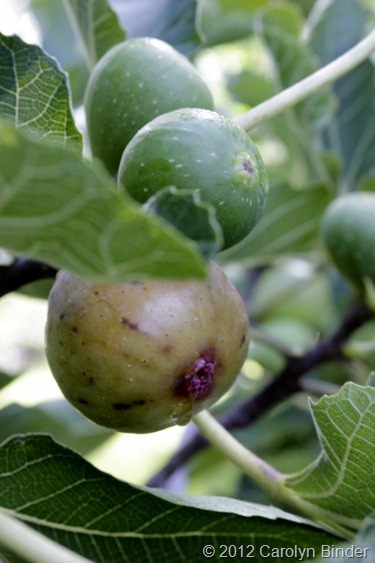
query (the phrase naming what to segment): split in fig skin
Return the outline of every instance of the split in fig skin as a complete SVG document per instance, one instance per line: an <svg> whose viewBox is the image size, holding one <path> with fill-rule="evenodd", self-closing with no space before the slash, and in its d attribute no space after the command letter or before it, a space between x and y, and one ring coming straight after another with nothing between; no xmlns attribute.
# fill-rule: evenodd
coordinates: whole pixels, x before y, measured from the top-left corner
<svg viewBox="0 0 375 563"><path fill-rule="evenodd" d="M236 290L219 267L212 262L206 281L172 281L150 280L144 282L98 285L87 282L67 272L60 272L50 295L46 335L46 351L51 370L65 397L83 414L97 424L123 432L145 433L161 430L175 424L186 424L194 414L212 405L230 388L246 358L249 340L248 317L243 303Z"/></svg>

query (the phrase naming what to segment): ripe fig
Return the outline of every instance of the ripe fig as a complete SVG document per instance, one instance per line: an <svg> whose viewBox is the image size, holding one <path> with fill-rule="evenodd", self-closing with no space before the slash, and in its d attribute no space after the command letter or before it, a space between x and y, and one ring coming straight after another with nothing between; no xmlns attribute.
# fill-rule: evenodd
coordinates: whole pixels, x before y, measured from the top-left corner
<svg viewBox="0 0 375 563"><path fill-rule="evenodd" d="M80 412L97 424L123 432L144 433L157 431L176 424L185 425L194 414L216 402L231 386L246 358L249 340L248 317L241 298L224 273L216 264L211 264L207 280L170 281L154 280L106 285L98 285L87 282L65 271L59 273L49 298L49 308L46 329L46 352L51 370L63 394Z"/></svg>
<svg viewBox="0 0 375 563"><path fill-rule="evenodd" d="M111 174L116 174L124 147L140 128L157 116L172 110L186 106L213 109L213 99L209 88L189 60L168 44L156 38L137 38L127 40L111 48L97 63L90 76L86 89L84 102L87 124L87 128L92 154L102 160Z"/></svg>
<svg viewBox="0 0 375 563"><path fill-rule="evenodd" d="M231 120L212 111L201 109L186 108L170 112L156 118L140 130L133 138L124 151L119 168L118 181L135 200L143 203L151 196L166 186L174 186L178 189L199 190L202 200L212 204L216 210L217 219L222 228L224 240L223 248L227 248L238 243L250 232L259 219L264 207L268 190L268 178L264 163L255 145L245 131Z"/></svg>
<svg viewBox="0 0 375 563"><path fill-rule="evenodd" d="M364 287L364 278L368 278L375 282L375 193L367 192L352 192L339 197L328 206L324 214L322 224L322 239L334 263L341 273L357 287L361 289Z"/></svg>

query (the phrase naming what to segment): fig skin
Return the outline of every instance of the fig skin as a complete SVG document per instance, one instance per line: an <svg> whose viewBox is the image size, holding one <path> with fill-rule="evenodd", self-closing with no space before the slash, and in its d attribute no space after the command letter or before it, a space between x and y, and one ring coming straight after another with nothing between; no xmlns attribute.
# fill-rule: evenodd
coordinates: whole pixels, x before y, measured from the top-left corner
<svg viewBox="0 0 375 563"><path fill-rule="evenodd" d="M360 291L364 290L364 281L367 276L375 285L375 194L370 192L353 192L341 196L334 200L327 208L323 216L321 228L322 239L332 260L340 272Z"/></svg>
<svg viewBox="0 0 375 563"><path fill-rule="evenodd" d="M167 43L158 39L145 37L129 39L113 47L98 61L91 74L86 88L84 102L88 135L93 156L102 160L110 173L116 174L122 153L127 144L139 129L157 116L175 109L187 106L212 109L214 104L212 94L201 76L189 60Z"/></svg>
<svg viewBox="0 0 375 563"><path fill-rule="evenodd" d="M90 420L100 425L122 432L145 433L158 431L176 424L182 425L188 423L192 415L212 405L231 387L247 355L249 340L248 315L239 294L220 268L212 262L207 280L169 281L153 280L106 285L91 284L63 270L59 273L50 295L46 333L46 353L51 370L62 392L71 404Z"/></svg>
<svg viewBox="0 0 375 563"><path fill-rule="evenodd" d="M223 250L238 243L247 236L259 220L265 205L269 187L267 171L257 148L244 130L232 120L210 110L190 108L182 108L157 117L146 125L134 136L123 153L119 168L118 184L137 201L143 203L160 190L170 185L182 190L198 190L202 200L213 205L216 211L217 219L222 229L224 239Z"/></svg>

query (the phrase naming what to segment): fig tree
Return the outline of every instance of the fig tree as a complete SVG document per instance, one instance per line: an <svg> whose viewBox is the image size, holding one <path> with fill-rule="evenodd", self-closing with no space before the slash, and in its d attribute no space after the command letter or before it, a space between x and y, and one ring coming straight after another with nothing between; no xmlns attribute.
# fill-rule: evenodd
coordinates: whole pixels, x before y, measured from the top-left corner
<svg viewBox="0 0 375 563"><path fill-rule="evenodd" d="M375 193L365 192L353 192L340 196L329 205L324 214L322 224L322 237L325 245L334 263L340 272L358 288L363 288L365 278L370 278L374 284L375 282Z"/></svg>
<svg viewBox="0 0 375 563"><path fill-rule="evenodd" d="M157 431L176 424L186 424L194 414L216 402L231 386L246 357L249 340L248 317L241 298L224 273L216 264L211 264L207 280L169 281L153 280L105 285L92 284L62 270L59 274L49 297L48 318L46 328L46 351L51 370L63 394L80 412L97 424L123 432L143 433Z"/></svg>
<svg viewBox="0 0 375 563"><path fill-rule="evenodd" d="M111 48L98 62L91 73L86 89L84 102L87 124L87 128L92 154L102 160L111 174L116 173L124 148L137 131L148 122L160 114L186 106L213 109L213 99L209 88L189 60L168 44L156 38L137 38L127 40Z"/></svg>
<svg viewBox="0 0 375 563"><path fill-rule="evenodd" d="M141 129L128 144L123 154L119 168L118 181L135 200L142 203L166 186L173 186L182 190L198 190L202 200L212 204L216 211L218 221L222 228L224 240L223 248L228 248L240 242L252 229L259 219L264 207L268 190L268 178L264 163L255 145L245 131L232 120L206 109L182 108L157 117Z"/></svg>

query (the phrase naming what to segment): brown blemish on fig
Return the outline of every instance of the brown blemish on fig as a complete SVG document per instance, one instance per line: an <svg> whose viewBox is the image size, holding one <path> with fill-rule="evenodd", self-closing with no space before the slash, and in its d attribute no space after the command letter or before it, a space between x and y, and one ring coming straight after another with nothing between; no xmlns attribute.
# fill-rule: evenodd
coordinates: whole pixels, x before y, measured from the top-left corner
<svg viewBox="0 0 375 563"><path fill-rule="evenodd" d="M78 403L81 404L88 405L89 403L86 399L82 398L78 398Z"/></svg>
<svg viewBox="0 0 375 563"><path fill-rule="evenodd" d="M78 333L78 329L77 326L73 326L72 329L71 329L74 334L77 334Z"/></svg>
<svg viewBox="0 0 375 563"><path fill-rule="evenodd" d="M214 350L209 350L199 357L188 371L177 379L175 386L175 393L179 396L196 400L200 400L205 398L210 395L213 387L213 382L216 365Z"/></svg>
<svg viewBox="0 0 375 563"><path fill-rule="evenodd" d="M115 410L128 410L132 408L134 406L144 406L146 402L143 400L136 400L129 403L115 403L112 405Z"/></svg>
<svg viewBox="0 0 375 563"><path fill-rule="evenodd" d="M138 330L139 328L139 327L138 323L134 323L128 319L124 317L121 317L119 322L125 326L126 326L132 330Z"/></svg>
<svg viewBox="0 0 375 563"><path fill-rule="evenodd" d="M91 385L94 384L94 377L86 373L88 372L84 371L82 372L82 376L86 379L87 383Z"/></svg>

